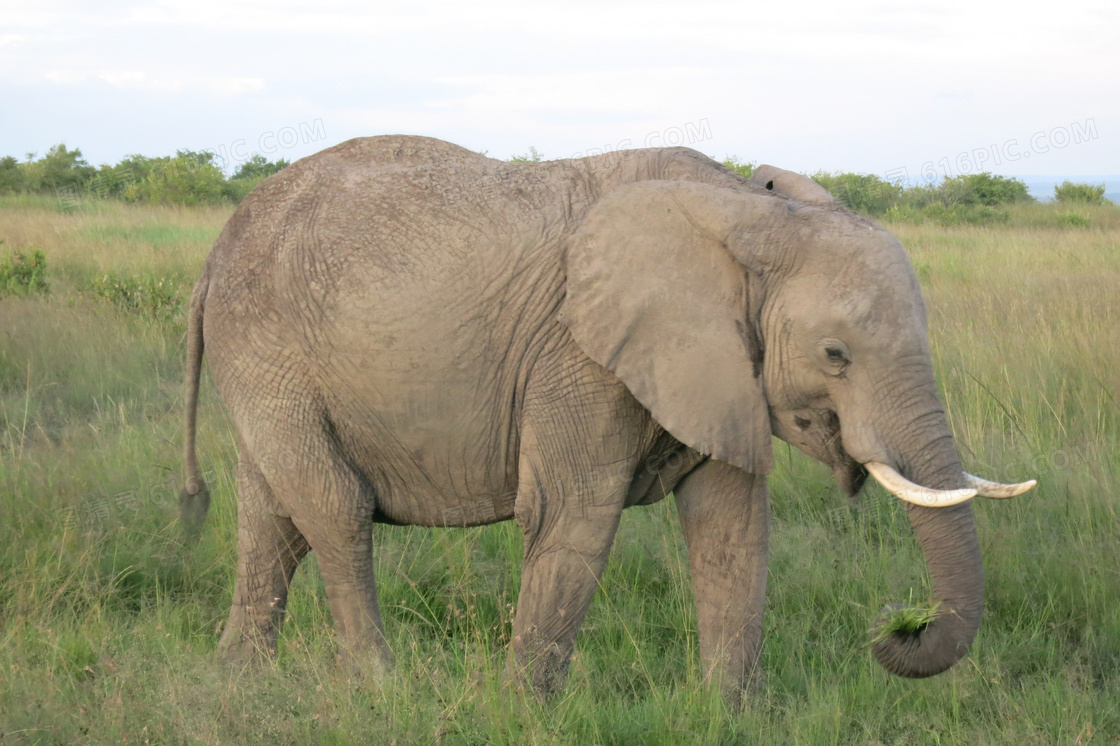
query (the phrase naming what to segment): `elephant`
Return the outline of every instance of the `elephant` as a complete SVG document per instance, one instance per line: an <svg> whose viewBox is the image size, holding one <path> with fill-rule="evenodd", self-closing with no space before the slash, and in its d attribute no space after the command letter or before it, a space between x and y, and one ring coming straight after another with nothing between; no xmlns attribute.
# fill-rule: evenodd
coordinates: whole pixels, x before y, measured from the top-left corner
<svg viewBox="0 0 1120 746"><path fill-rule="evenodd" d="M675 497L691 567L702 667L732 703L758 684L768 563L772 434L825 463L848 494L857 494L869 473L903 501L931 574L937 616L918 632L895 632L874 643L873 654L886 670L908 678L944 672L966 653L980 622L985 587L970 497L1010 497L1034 486L993 484L964 473L938 392L929 351L926 310L912 265L899 241L879 225L848 210L808 177L766 165L747 179L688 147L635 150L540 163L504 163L434 138L383 136L350 140L296 162L262 182L241 203L218 237L191 295L187 332L184 526L196 536L211 501L196 457L195 428L203 350L237 433L238 557L233 603L218 647L227 657L257 659L275 649L291 580L304 555L316 551L342 656L377 677L394 663L377 604L372 525L473 526L514 519L524 536L523 572L506 672L544 697L564 686L573 645L604 568L623 509Z"/></svg>

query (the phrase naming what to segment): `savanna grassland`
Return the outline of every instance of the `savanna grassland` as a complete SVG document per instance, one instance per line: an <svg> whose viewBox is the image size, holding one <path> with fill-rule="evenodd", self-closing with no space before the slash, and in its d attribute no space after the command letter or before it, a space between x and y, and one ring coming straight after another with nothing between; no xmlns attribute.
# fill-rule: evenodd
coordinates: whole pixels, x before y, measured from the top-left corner
<svg viewBox="0 0 1120 746"><path fill-rule="evenodd" d="M352 678L336 661L327 605L313 554L297 575L277 662L258 672L220 666L214 649L231 600L236 557L235 434L208 380L203 385L199 447L215 498L201 544L184 548L176 521L183 415L184 298L232 206L177 208L90 201L64 213L53 198L0 198L0 252L42 250L50 292L0 297L0 743L602 743L1103 744L1120 742L1120 325L1120 207L1082 207L1075 221L1061 205L1012 205L1009 220L993 227L888 224L910 252L926 293L933 353L961 457L971 472L1007 480L1039 478L1039 489L1013 501L975 501L988 587L985 619L970 655L947 674L920 682L891 677L869 653L868 624L883 605L927 598L924 565L900 503L872 484L856 502L842 496L825 469L779 442L771 486L774 516L764 664L768 684L740 715L729 714L701 679L687 560L672 501L626 511L603 583L584 626L566 690L547 706L502 684L501 675L519 581L521 535L512 522L479 529L375 528L380 601L399 668L384 686Z"/></svg>

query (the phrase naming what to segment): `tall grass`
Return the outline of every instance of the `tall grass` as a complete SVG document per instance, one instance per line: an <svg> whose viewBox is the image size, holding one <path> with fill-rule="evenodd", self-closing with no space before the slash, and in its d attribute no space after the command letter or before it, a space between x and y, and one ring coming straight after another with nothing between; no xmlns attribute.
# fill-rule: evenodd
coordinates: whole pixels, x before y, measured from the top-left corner
<svg viewBox="0 0 1120 746"><path fill-rule="evenodd" d="M213 654L231 600L235 557L234 434L210 385L204 384L199 451L215 496L202 544L190 550L179 545L175 519L181 437L182 318L150 318L114 305L87 289L90 279L102 273L149 274L191 281L231 209L144 208L104 202L68 212L25 200L0 206L0 236L9 248L36 246L48 255L51 296L0 299L0 738L13 743L131 742L170 743L931 743L1110 743L1120 739L1120 531L1115 498L1120 452L1120 369L1120 224L1106 207L1092 214L1089 228L1065 226L1025 207L999 228L889 225L909 249L926 293L934 358L962 458L971 471L1004 479L1040 478L1039 490L1015 501L976 502L988 586L984 623L970 656L945 675L918 682L893 678L873 663L867 625L884 604L927 597L923 563L901 506L873 486L855 503L840 496L824 469L777 441L778 466L771 482L775 513L764 662L768 684L741 715L729 714L701 678L687 560L672 501L627 511L598 595L579 638L570 681L559 699L546 705L503 684L501 674L519 585L521 538L512 523L470 530L377 527L376 559L382 610L399 667L387 683L355 678L337 663L323 587L312 555L298 573L277 661L259 670L228 669Z"/></svg>

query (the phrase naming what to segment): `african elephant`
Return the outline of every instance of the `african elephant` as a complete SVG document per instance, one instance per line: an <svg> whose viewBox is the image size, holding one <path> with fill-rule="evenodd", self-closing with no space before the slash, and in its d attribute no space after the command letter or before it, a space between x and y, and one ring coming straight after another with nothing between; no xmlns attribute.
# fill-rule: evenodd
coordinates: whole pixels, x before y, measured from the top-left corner
<svg viewBox="0 0 1120 746"><path fill-rule="evenodd" d="M241 203L209 254L189 306L183 521L197 531L210 502L195 453L195 421L203 345L239 437L238 493L239 551L235 596L219 647L235 657L274 648L291 579L304 554L316 550L341 648L359 666L382 671L393 663L378 608L373 569L372 522L422 526L477 525L515 518L524 536L524 566L508 671L546 693L559 688L624 508L654 503L674 491L692 568L702 663L733 702L754 677L761 644L767 570L773 433L829 465L848 493L859 491L868 471L904 500L931 574L940 615L917 635L894 634L873 647L880 664L901 676L922 677L944 671L964 655L979 626L985 586L969 497L1017 494L1030 486L989 484L963 473L939 398L928 349L926 312L912 266L899 242L880 226L841 207L810 179L764 165L749 181L689 148L649 149L537 164L499 162L436 139L390 136L351 140L302 160L264 181Z"/></svg>

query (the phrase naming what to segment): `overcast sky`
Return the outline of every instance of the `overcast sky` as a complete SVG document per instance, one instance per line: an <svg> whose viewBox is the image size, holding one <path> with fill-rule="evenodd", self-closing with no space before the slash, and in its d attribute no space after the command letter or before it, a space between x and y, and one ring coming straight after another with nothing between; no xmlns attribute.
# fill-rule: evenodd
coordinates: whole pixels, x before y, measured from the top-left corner
<svg viewBox="0 0 1120 746"><path fill-rule="evenodd" d="M232 166L252 152L294 159L355 136L400 133L431 135L504 159L534 147L549 159L643 145L684 144L721 159L727 155L801 171L850 170L902 177L984 170L1007 174L1120 174L1120 13L1113 2L999 3L942 1L904 7L902 3L654 2L378 2L258 0L107 0L103 2L0 0L0 155L43 151L59 141L80 149L92 163L115 162L126 154L167 155L179 148L213 149Z"/></svg>

